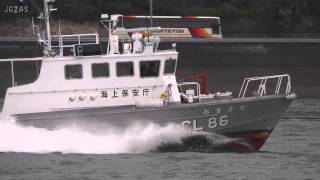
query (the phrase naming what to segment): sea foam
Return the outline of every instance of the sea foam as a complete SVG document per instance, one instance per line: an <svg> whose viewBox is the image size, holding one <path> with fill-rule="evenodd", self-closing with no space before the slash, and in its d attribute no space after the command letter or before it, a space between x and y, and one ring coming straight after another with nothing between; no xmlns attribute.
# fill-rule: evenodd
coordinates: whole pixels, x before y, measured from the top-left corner
<svg viewBox="0 0 320 180"><path fill-rule="evenodd" d="M193 135L195 132L178 125L171 124L164 127L154 124L150 124L144 125L140 124L136 124L121 131L116 130L111 127L107 129L103 132L99 131L99 133L86 131L79 127L73 126L55 130L50 130L32 127L22 127L13 122L7 121L0 121L0 152L14 152L37 153L48 153L57 152L66 153L101 154L135 153L143 153L157 150L158 147L164 144L177 144L181 143L182 139Z"/></svg>

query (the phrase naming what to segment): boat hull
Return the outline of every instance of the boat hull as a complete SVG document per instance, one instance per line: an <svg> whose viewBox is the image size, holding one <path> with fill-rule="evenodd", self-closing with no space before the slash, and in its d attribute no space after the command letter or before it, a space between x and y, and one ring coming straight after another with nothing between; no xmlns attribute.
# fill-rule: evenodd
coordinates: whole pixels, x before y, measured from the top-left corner
<svg viewBox="0 0 320 180"><path fill-rule="evenodd" d="M214 132L212 133L221 134L233 139L242 139L241 143L230 144L230 147L237 151L245 152L250 151L257 151L261 148L288 108L291 102L283 96L266 96L262 97L242 98L235 98L227 100L217 100L199 103L179 104L170 104L164 107L158 108L149 108L137 109L132 106L118 107L107 107L86 109L68 110L60 110L48 112L15 115L16 121L23 125L52 129L75 125L75 124L89 129L98 127L102 129L107 128L111 126L115 127L124 128L136 123L152 123L159 124L164 126L170 124L180 124L191 128L197 131Z"/></svg>

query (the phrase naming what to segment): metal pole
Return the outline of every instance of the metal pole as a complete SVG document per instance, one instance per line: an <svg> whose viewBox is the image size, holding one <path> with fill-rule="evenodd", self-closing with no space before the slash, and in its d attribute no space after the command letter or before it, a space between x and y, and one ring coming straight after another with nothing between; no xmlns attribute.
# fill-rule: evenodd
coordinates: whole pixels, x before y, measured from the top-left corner
<svg viewBox="0 0 320 180"><path fill-rule="evenodd" d="M152 18L153 14L153 0L149 0L150 2L150 27L153 27L153 22Z"/></svg>
<svg viewBox="0 0 320 180"><path fill-rule="evenodd" d="M50 14L49 14L50 12L48 2L48 0L44 0L44 4L45 18L46 25L47 35L48 45L47 43L48 47L48 50L51 50L51 39L50 24Z"/></svg>
<svg viewBox="0 0 320 180"><path fill-rule="evenodd" d="M15 85L15 81L14 72L14 67L13 60L11 60L11 75L12 83L12 87L16 86Z"/></svg>
<svg viewBox="0 0 320 180"><path fill-rule="evenodd" d="M59 46L60 56L62 57L64 53L63 50L63 45L61 33L61 22L59 19Z"/></svg>

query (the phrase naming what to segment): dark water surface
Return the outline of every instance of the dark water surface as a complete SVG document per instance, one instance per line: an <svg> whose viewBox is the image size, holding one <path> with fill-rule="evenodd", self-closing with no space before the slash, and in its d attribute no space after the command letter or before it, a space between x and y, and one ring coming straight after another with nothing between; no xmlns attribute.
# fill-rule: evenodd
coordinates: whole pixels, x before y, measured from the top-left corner
<svg viewBox="0 0 320 180"><path fill-rule="evenodd" d="M109 179L206 179L234 179L238 180L253 179L272 179L276 180L289 179L304 180L315 179L320 179L320 99L301 99L294 102L287 113L260 152L256 153L209 153L187 152L152 153L153 152L117 154L85 154L41 153L28 153L6 152L0 153L0 180L22 179L24 180L47 179L88 179L92 180ZM107 144L107 146L117 146L114 144Z"/></svg>

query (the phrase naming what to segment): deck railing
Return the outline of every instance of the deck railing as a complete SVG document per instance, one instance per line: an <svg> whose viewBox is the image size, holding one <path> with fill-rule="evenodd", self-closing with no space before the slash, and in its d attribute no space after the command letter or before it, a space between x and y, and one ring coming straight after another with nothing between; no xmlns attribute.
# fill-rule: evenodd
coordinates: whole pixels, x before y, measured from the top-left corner
<svg viewBox="0 0 320 180"><path fill-rule="evenodd" d="M94 41L94 42L90 44L99 44L99 35L98 33L95 33L91 34L83 34L65 35L52 35L52 40L58 39L58 45L56 46L54 45L50 47L60 50L59 51L59 56L63 56L64 54L64 49L73 49L75 44L82 44L83 41ZM66 43L67 40L71 41L69 40L75 41L75 43L67 44ZM85 44L89 44L91 43L87 43Z"/></svg>
<svg viewBox="0 0 320 180"><path fill-rule="evenodd" d="M254 95L257 96L275 95L279 95L280 92L281 94L281 88L283 85L281 84L285 83L285 88L284 93L287 94L291 93L291 79L289 75L288 74L284 74L282 75L267 76L257 77L245 78L242 84L238 97L245 98L249 87L249 86L255 82L258 82L258 86L257 89L254 90ZM267 94L267 85L272 86L272 84L271 83L267 84L272 80L276 80L276 84L274 89L274 93L270 94Z"/></svg>

